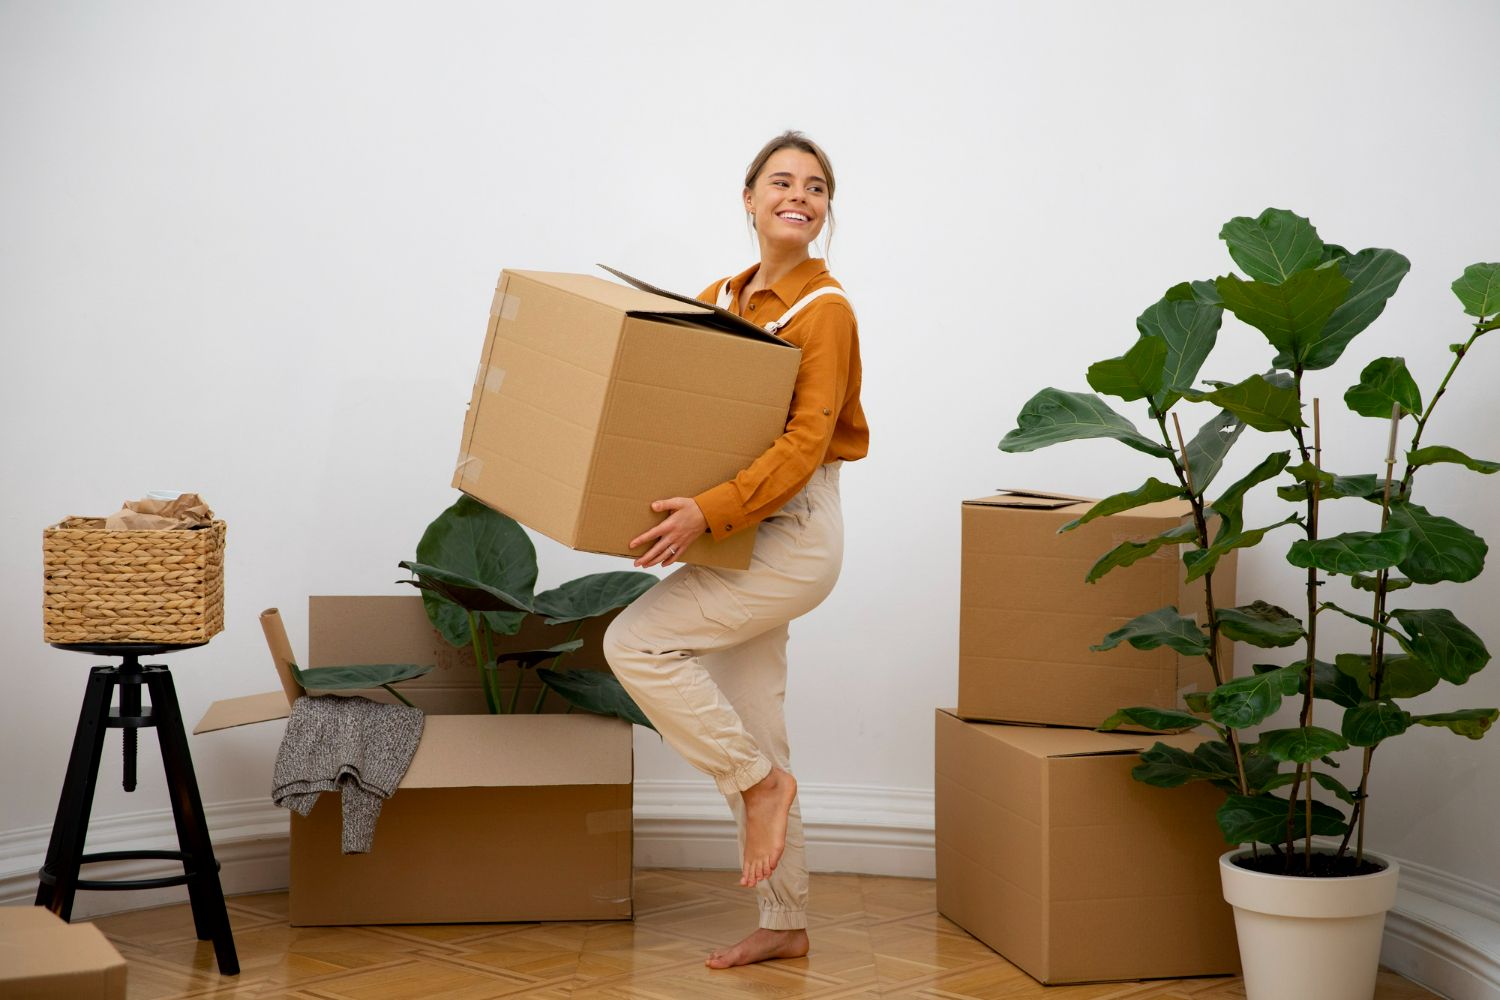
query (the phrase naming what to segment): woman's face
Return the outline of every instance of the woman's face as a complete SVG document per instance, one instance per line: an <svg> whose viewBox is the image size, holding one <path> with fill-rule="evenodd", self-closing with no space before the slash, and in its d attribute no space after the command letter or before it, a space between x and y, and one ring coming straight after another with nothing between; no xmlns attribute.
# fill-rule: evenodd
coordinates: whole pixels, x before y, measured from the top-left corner
<svg viewBox="0 0 1500 1000"><path fill-rule="evenodd" d="M744 192L745 208L752 215L758 236L764 243L789 248L807 246L818 236L826 219L828 208L828 185L815 156L802 150L787 147L771 155L752 187Z"/></svg>

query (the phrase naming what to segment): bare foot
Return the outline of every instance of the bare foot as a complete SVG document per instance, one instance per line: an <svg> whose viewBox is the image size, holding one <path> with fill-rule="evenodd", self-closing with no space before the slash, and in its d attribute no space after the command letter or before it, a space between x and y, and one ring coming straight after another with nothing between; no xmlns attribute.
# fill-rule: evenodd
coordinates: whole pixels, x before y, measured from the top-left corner
<svg viewBox="0 0 1500 1000"><path fill-rule="evenodd" d="M714 951L704 962L710 968L721 969L778 959L802 958L809 952L809 939L806 930L776 930L761 928L731 947Z"/></svg>
<svg viewBox="0 0 1500 1000"><path fill-rule="evenodd" d="M749 887L770 876L784 852L789 810L796 795L797 783L789 772L774 766L766 777L741 793L746 815L745 832L745 846L740 884Z"/></svg>

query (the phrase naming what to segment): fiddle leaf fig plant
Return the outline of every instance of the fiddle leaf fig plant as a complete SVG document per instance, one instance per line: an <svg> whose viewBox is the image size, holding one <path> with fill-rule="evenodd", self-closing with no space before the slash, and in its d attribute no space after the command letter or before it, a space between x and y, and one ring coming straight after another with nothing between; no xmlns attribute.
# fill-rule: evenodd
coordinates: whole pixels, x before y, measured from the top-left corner
<svg viewBox="0 0 1500 1000"><path fill-rule="evenodd" d="M1465 684L1491 657L1480 635L1447 609L1392 607L1392 595L1412 587L1469 582L1483 570L1488 546L1472 529L1413 500L1420 470L1444 463L1485 476L1500 471L1500 462L1423 441L1439 404L1480 338L1500 326L1500 263L1474 263L1451 285L1470 327L1434 391L1425 395L1403 357L1375 357L1341 396L1350 411L1390 425L1383 457L1361 443L1324 449L1315 375L1340 361L1356 336L1376 321L1410 269L1405 256L1384 248L1351 251L1322 239L1308 218L1271 208L1258 216L1232 218L1219 233L1240 273L1175 285L1137 319L1137 339L1119 356L1089 365L1085 377L1095 394L1044 388L1023 406L1000 450L1021 453L1073 440L1108 437L1161 462L1163 470L1136 487L1108 496L1062 530L1163 500L1186 500L1192 518L1152 538L1123 541L1102 555L1087 575L1088 583L1168 547L1179 552L1186 579L1203 587L1205 610L1194 617L1170 607L1145 610L1092 647L1168 648L1207 660L1215 687L1186 696L1182 706L1125 706L1100 725L1107 730L1128 724L1158 731L1201 731L1207 738L1190 750L1159 743L1141 753L1134 779L1165 788L1206 780L1226 794L1216 818L1227 843L1252 845L1262 870L1312 875L1313 837L1337 837L1330 873L1365 872L1364 837L1372 760L1381 745L1417 726L1438 727L1472 740L1484 737L1500 715L1495 707L1416 712L1400 701ZM1274 536L1305 586L1305 605L1295 612L1259 600L1233 609L1215 602L1214 573L1226 553L1270 543ZM1219 339L1225 311L1240 321L1232 336L1262 335L1267 368L1231 382L1199 378ZM1228 488L1214 487L1226 456L1247 428L1281 439L1275 448ZM1297 647L1297 659L1288 665L1256 664L1247 676L1229 677L1222 652L1230 640L1261 649ZM1330 613L1358 622L1368 638L1359 649L1328 652L1317 626ZM1266 483L1290 509L1271 523L1246 526L1245 499ZM1353 749L1362 755L1357 783L1333 775L1334 754ZM1346 531L1324 531L1321 514L1334 502ZM1272 715L1296 706L1295 725L1265 728ZM1103 395L1144 410L1144 423L1119 412ZM1325 450L1336 465L1377 466L1374 471L1334 472L1325 463ZM1199 430L1185 440L1180 424L1199 410ZM1397 440L1406 434L1404 471L1397 477Z"/></svg>
<svg viewBox="0 0 1500 1000"><path fill-rule="evenodd" d="M603 572L578 578L539 594L533 593L538 574L535 547L516 521L463 495L428 526L417 546L416 559L400 563L414 578L397 581L420 589L430 622L453 647L471 646L489 710L500 715L519 711L523 672L533 668L543 686L531 710L539 713L550 690L557 693L573 707L600 714L617 716L654 729L611 672L587 669L557 670L561 660L585 647L579 635L587 623L631 603L658 581L654 575L635 571ZM517 634L528 616L538 617L547 625L573 625L567 641L544 648L525 650L497 649L496 637ZM499 669L509 663L519 668L509 694L503 692Z"/></svg>

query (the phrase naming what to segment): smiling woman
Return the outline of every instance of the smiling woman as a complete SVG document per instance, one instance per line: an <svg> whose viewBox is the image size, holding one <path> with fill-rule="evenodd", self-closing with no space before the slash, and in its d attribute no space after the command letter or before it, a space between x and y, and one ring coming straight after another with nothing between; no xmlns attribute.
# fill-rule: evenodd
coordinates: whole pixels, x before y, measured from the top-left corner
<svg viewBox="0 0 1500 1000"><path fill-rule="evenodd" d="M629 545L649 545L637 566L672 565L680 551L706 531L721 539L759 523L751 567L743 572L685 565L647 592L617 618L604 638L609 665L667 743L715 780L737 819L742 855L741 885L757 888L761 927L738 944L710 955L706 964L718 968L807 954L807 870L783 712L788 623L819 605L832 590L842 565L843 523L838 487L841 464L866 456L869 434L860 402L861 368L854 311L821 259L810 257L809 246L832 220L833 170L823 150L800 133L786 132L767 143L750 164L742 192L743 206L759 241L760 261L739 274L712 284L700 296L764 327L802 350L785 433L736 477L699 494L658 500L652 509L668 516Z"/></svg>

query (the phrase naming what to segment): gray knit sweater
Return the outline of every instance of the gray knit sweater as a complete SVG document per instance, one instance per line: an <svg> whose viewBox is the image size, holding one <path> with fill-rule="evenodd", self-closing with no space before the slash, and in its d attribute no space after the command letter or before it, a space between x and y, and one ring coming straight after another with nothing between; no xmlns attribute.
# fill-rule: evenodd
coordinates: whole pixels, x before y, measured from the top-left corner
<svg viewBox="0 0 1500 1000"><path fill-rule="evenodd" d="M273 772L273 802L307 817L320 793L338 790L342 801L342 849L345 854L370 852L376 823L383 801L394 793L410 763L422 735L424 716L418 708L378 703L364 697L302 696L295 700Z"/></svg>

